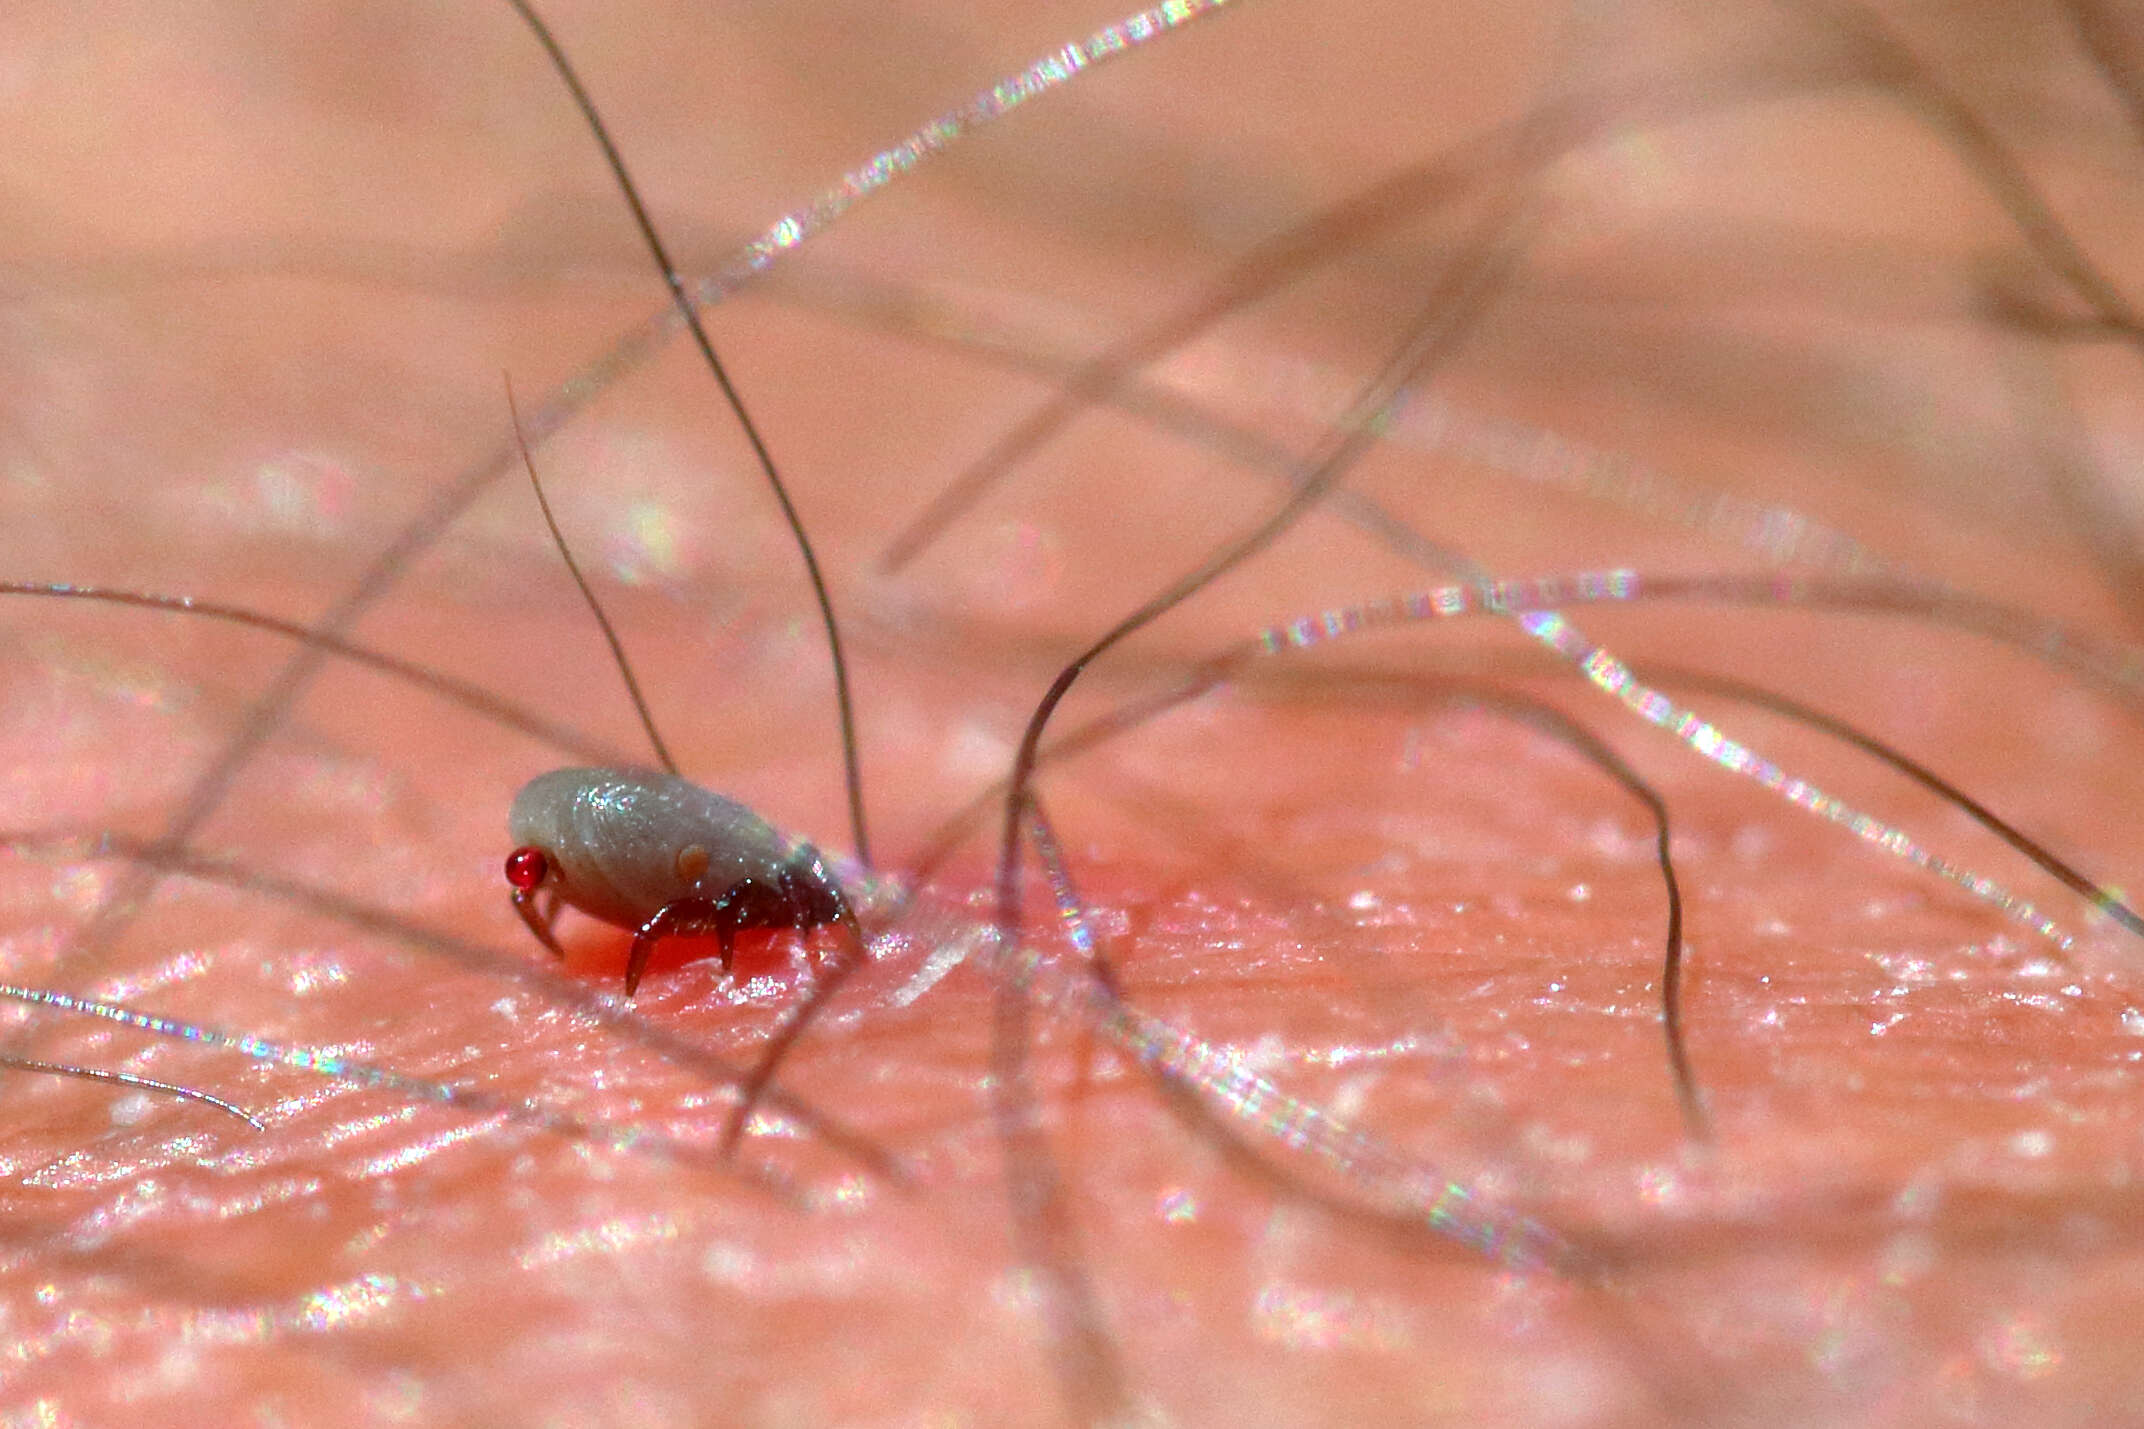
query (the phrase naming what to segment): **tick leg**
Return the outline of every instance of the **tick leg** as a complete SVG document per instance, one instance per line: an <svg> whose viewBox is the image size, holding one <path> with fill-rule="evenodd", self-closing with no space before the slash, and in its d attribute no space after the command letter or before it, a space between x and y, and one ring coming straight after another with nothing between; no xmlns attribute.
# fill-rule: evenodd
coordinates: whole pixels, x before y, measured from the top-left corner
<svg viewBox="0 0 2144 1429"><path fill-rule="evenodd" d="M731 970L735 934L743 927L768 925L765 914L771 903L785 896L748 877L730 886L715 900L693 897L679 899L663 906L638 931L629 957L626 975L626 996L633 996L657 943L667 935L713 932L719 941L721 960L725 974Z"/></svg>
<svg viewBox="0 0 2144 1429"><path fill-rule="evenodd" d="M729 920L728 895L721 902L700 898L682 898L666 904L644 923L636 934L629 956L625 977L625 990L628 997L634 996L656 945L664 938L676 934L714 930L720 939L723 965L728 970L735 927Z"/></svg>
<svg viewBox="0 0 2144 1429"><path fill-rule="evenodd" d="M843 981L865 962L865 943L852 915L836 893L833 914L848 936L836 956L815 976L808 990L776 1027L759 1059L739 1085L739 1099L726 1121L719 1143L719 1155L732 1154L755 1107L771 1084L777 1068L819 1009L829 1000ZM822 911L807 887L784 873L780 882L792 913L792 924L800 938L806 938L813 927L821 925Z"/></svg>
<svg viewBox="0 0 2144 1429"><path fill-rule="evenodd" d="M553 927L560 903L554 898L548 911L539 910L535 894L517 889L510 896L516 912L538 941L556 957L563 960L566 954L554 935Z"/></svg>

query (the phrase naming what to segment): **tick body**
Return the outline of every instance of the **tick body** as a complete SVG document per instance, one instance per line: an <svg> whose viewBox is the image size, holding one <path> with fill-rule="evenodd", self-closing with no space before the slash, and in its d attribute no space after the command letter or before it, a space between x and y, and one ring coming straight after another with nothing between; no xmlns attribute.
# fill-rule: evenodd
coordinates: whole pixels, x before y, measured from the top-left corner
<svg viewBox="0 0 2144 1429"><path fill-rule="evenodd" d="M656 945L667 935L712 933L718 939L727 971L736 933L744 929L789 929L800 933L835 924L861 940L846 899L816 848L784 835L743 805L670 773L630 768L565 768L533 778L516 796L508 818L515 849L505 864L515 909L552 952L562 953L551 928L561 904L636 933L625 976L628 997L634 993Z"/></svg>

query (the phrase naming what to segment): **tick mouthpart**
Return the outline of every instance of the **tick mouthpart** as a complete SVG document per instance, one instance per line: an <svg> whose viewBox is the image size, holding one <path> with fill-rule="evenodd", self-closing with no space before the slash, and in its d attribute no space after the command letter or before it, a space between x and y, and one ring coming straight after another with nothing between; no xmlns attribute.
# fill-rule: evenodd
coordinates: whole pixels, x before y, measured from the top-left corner
<svg viewBox="0 0 2144 1429"><path fill-rule="evenodd" d="M523 892L533 891L545 881L550 867L547 855L540 848L524 847L512 852L505 861L505 874L507 882L514 888Z"/></svg>

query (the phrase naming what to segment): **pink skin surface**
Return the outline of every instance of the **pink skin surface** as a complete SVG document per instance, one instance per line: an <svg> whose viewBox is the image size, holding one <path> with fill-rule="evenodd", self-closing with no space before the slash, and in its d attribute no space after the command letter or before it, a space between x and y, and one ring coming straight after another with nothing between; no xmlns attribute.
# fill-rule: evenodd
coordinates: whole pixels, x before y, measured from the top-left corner
<svg viewBox="0 0 2144 1429"><path fill-rule="evenodd" d="M332 661L224 792L195 849L402 921L367 927L269 893L169 877L107 948L85 934L125 865L27 846L0 859L4 976L344 1056L661 1139L629 1144L28 1010L12 1049L188 1082L253 1108L265 1134L190 1105L14 1074L0 1103L0 1423L1021 1424L1102 1411L1185 1424L2109 1423L2144 1413L2136 1356L2144 949L1943 803L1823 737L1716 698L1691 701L1790 770L2032 900L2078 937L2068 956L1992 907L1701 761L1485 619L1289 657L1042 777L1052 815L1132 1001L1574 1251L1534 1270L1375 1215L1364 1165L1323 1163L1220 1111L1275 1175L1248 1171L1076 1017L1040 1017L1031 1067L1057 1175L1118 1372L1066 1376L1050 1281L1022 1264L989 1097L991 977L933 961L985 908L992 851L971 839L914 915L866 914L876 960L802 1044L782 1086L900 1163L889 1177L789 1105L714 1165L725 1096L688 1049L745 1064L799 986L782 944L747 944L730 984L697 947L660 960L627 1016L588 1011L619 979L625 935L568 916L560 970L513 919L499 868L513 791L568 755L381 675ZM897 576L876 567L896 527L1051 391L1005 352L1061 367L1192 303L1253 245L1385 176L1574 93L1659 94L1635 75L1714 76L1701 116L1608 124L1525 191L1522 262L1423 397L1534 424L1700 491L1798 508L1917 570L2123 640L2133 629L2139 369L2124 346L2004 332L1992 311L2088 312L2041 264L1926 104L1841 78L1852 52L1800 10L1709 6L1573 21L1550 9L1265 1L1093 72L900 182L710 320L810 522L850 629L879 866L912 870L940 824L1005 772L1024 716L1063 659L1273 502L1273 476L1134 412L1087 415ZM503 370L528 410L662 301L591 142L533 42L501 5L17 7L0 24L0 576L192 593L316 621L429 499L507 440ZM687 772L831 851L848 849L826 660L793 551L704 370L675 342L539 446L546 480ZM917 4L568 7L550 14L691 271L915 126L1114 14L1049 3L1002 23ZM1578 613L1618 654L1756 679L1893 740L2108 884L2144 869L2135 711L2009 649L1900 618L1679 605ZM161 833L294 652L274 637L171 615L16 600L0 605L0 824L17 831ZM353 632L646 758L601 643L512 473L417 558ZM1387 228L1165 359L1153 388L1290 451L1310 450L1489 211L1480 191ZM2020 155L2082 246L2132 289L2143 153L2122 103L2121 43L2061 8L1961 6L1903 33ZM1421 405L1350 473L1349 486L1498 572L1758 570L1757 555L1677 523L1659 486L1642 510L1523 478L1438 448ZM1193 661L1273 620L1436 583L1330 511L1097 666L1063 726L1170 686ZM1684 1140L1658 1030L1663 897L1644 809L1556 740L1452 697L1458 679L1547 700L1601 734L1667 799L1688 908L1690 1049L1718 1130L1710 1152ZM419 947L411 925L491 951L485 965Z"/></svg>

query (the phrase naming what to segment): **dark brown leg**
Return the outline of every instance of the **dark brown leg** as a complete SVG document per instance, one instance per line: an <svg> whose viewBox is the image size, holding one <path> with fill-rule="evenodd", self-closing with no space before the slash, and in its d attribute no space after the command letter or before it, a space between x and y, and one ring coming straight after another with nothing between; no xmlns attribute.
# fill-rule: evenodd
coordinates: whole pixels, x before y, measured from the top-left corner
<svg viewBox="0 0 2144 1429"><path fill-rule="evenodd" d="M786 882L776 889L749 878L732 885L716 899L690 898L678 899L658 910L638 931L629 958L626 976L627 997L633 996L657 942L673 934L713 932L719 940L722 966L726 974L731 970L735 934L743 926L768 926L765 915L770 901L792 909L796 905Z"/></svg>
<svg viewBox="0 0 2144 1429"><path fill-rule="evenodd" d="M538 909L534 893L517 889L510 896L516 912L538 941L556 957L563 960L565 955L554 934L553 925L560 905L554 897L547 912Z"/></svg>
<svg viewBox="0 0 2144 1429"><path fill-rule="evenodd" d="M625 973L625 990L628 997L634 996L657 943L672 934L713 930L720 940L721 958L725 972L729 971L735 928L729 918L730 894L725 894L721 902L695 898L679 899L665 905L644 923L635 936Z"/></svg>

